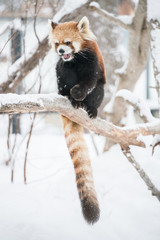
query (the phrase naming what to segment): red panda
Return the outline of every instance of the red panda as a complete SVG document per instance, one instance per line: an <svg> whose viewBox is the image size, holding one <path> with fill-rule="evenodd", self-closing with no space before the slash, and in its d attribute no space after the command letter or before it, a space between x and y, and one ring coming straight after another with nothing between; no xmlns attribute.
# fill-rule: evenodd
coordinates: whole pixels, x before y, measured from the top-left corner
<svg viewBox="0 0 160 240"><path fill-rule="evenodd" d="M58 84L58 93L64 96L67 96L74 108L78 108L80 107L86 110L88 114L91 118L95 118L97 115L97 110L103 100L105 79L105 70L103 58L96 42L96 38L90 29L89 22L87 17L83 17L79 22L67 22L59 24L49 21L51 27L51 31L49 35L49 40L55 50L60 57L56 67L57 80ZM83 137L83 128L76 123L63 116L62 115L63 124L67 146L74 166L76 177L76 181L82 208L83 215L87 222L92 224L98 221L100 214L99 205L94 185L90 160L87 147Z"/></svg>

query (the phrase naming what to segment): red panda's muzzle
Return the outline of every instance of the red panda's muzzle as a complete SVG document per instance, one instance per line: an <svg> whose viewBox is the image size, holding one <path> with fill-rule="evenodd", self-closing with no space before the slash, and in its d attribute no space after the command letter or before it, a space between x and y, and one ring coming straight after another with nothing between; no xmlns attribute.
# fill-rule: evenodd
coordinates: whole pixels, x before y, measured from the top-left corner
<svg viewBox="0 0 160 240"><path fill-rule="evenodd" d="M63 54L63 58L66 59L68 59L72 56L69 54Z"/></svg>

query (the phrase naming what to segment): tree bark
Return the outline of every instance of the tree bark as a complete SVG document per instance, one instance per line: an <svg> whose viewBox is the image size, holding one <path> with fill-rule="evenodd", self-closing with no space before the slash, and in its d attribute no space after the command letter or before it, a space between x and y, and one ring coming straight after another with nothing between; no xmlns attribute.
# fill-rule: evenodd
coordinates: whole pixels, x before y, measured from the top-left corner
<svg viewBox="0 0 160 240"><path fill-rule="evenodd" d="M117 89L118 92L121 89L127 89L131 91L133 91L136 83L138 80L141 74L144 70L146 66L148 57L149 49L149 31L147 26L146 17L146 4L147 6L146 0L140 0L133 20L133 29L129 31L129 60L127 66L125 70L122 74L120 73L117 74L119 79L119 83ZM126 117L127 111L127 105L117 99L115 99L113 107L113 113L110 117L109 121L110 121L115 124L120 126L124 125L121 122L122 118Z"/></svg>
<svg viewBox="0 0 160 240"><path fill-rule="evenodd" d="M129 32L129 47L128 45L129 58L125 68L117 70L116 71L118 79L118 83L116 91L118 91L121 89L127 89L133 91L134 87L145 67L147 63L149 50L150 34L150 30L147 24L146 18L147 18L147 0L139 0L139 1L132 23L128 24L123 24L119 17L115 17L99 8L97 10L103 17L116 24L128 30ZM123 100L115 98L113 102L112 113L109 113L108 116L109 121L116 125L120 126L124 126L122 119L126 117L127 113L127 104L124 104ZM111 141L106 140L106 144L104 150L108 150L112 143Z"/></svg>

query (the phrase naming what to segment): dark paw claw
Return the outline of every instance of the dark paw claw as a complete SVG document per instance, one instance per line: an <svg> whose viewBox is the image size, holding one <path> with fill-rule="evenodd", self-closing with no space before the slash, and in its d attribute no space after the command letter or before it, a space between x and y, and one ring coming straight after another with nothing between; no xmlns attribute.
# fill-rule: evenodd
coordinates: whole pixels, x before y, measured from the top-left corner
<svg viewBox="0 0 160 240"><path fill-rule="evenodd" d="M89 107L87 110L87 112L90 118L96 118L97 116L97 109L93 107Z"/></svg>
<svg viewBox="0 0 160 240"><path fill-rule="evenodd" d="M76 101L72 98L70 97L69 99L73 107L77 109L80 107L80 103Z"/></svg>

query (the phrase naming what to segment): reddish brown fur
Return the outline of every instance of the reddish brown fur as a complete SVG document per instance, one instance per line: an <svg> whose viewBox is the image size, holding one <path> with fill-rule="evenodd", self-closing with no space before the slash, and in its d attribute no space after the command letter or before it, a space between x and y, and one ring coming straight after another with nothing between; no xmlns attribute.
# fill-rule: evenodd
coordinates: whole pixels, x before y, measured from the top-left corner
<svg viewBox="0 0 160 240"><path fill-rule="evenodd" d="M75 50L73 45L72 44L74 41L80 43L80 50L86 49L90 49L91 51L96 53L98 60L98 61L100 68L104 70L104 76L106 79L106 75L104 61L98 45L95 40L86 40L85 37L87 36L81 33L80 33L77 27L77 23L75 22L68 22L60 24L59 24L53 29L52 30L50 36L50 42L54 43L54 40L58 40L59 42L59 44L64 44L64 39L68 39L67 38L71 39L71 44L71 48ZM57 48L56 44L55 46L55 50Z"/></svg>
<svg viewBox="0 0 160 240"><path fill-rule="evenodd" d="M77 188L79 193L80 201L81 199L82 211L85 218L89 223L93 223L98 220L99 216L99 209L98 202L95 190L93 181L91 165L88 153L88 150L83 137L83 128L79 125L75 123L63 116L62 116L64 131L65 131L65 135L66 141L72 161L74 166L76 177ZM76 143L76 147L73 147L75 143Z"/></svg>
<svg viewBox="0 0 160 240"><path fill-rule="evenodd" d="M75 41L80 43L81 45L83 41L84 41L81 34L79 32L77 27L77 23L75 22L68 22L60 24L59 24L53 29L52 30L50 36L50 42L54 43L55 40L58 40L59 42L59 44L64 44L64 39L68 38L71 39L71 44ZM57 48L56 44L55 46L55 50ZM72 44L71 46L73 48L74 48Z"/></svg>
<svg viewBox="0 0 160 240"><path fill-rule="evenodd" d="M80 199L82 207L82 211L85 218L89 223L95 223L99 218L99 209L98 202L95 190L94 185L90 160L87 147L84 140L83 135L83 128L79 125L62 116L63 124L67 146L74 166L76 177L76 181ZM56 25L54 25L54 30L52 30L49 38L51 43L55 44L55 50L57 47L55 43L57 40L59 45L65 44L64 40L69 38L71 42L70 47L74 50L73 42L79 42L79 50L88 49L95 53L97 57L99 66L105 77L105 70L103 58L96 42L93 38L94 36L86 24L86 27L83 32L80 32L77 26L79 24L75 22L68 22Z"/></svg>
<svg viewBox="0 0 160 240"><path fill-rule="evenodd" d="M88 41L83 41L82 45L82 49L89 49L93 52L95 52L98 60L99 67L102 69L103 69L104 73L104 77L106 80L106 76L105 67L104 60L99 48L97 42L92 40Z"/></svg>

